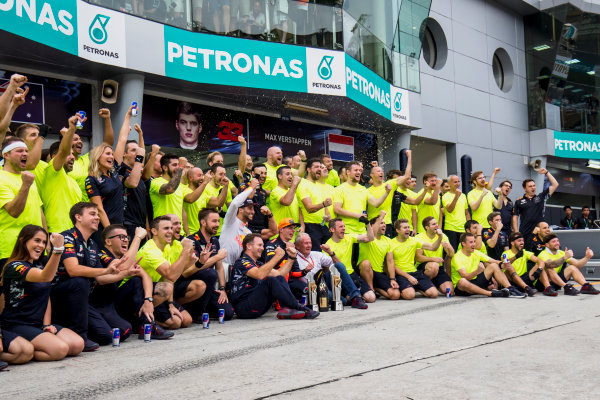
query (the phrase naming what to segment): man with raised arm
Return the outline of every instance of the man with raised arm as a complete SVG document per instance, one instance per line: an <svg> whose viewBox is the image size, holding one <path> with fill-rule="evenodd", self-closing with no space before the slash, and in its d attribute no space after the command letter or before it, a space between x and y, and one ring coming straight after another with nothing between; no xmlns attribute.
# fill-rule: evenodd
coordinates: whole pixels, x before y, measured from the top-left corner
<svg viewBox="0 0 600 400"><path fill-rule="evenodd" d="M325 224L330 220L331 216L328 207L332 205L332 198L323 190L323 186L319 184L319 180L323 171L323 166L319 159L315 158L310 158L306 164L307 177L301 180L296 191L296 195L300 205L300 209L304 225L304 231L310 235L312 239L313 251L320 251L320 245L325 243L331 235Z"/></svg>
<svg viewBox="0 0 600 400"><path fill-rule="evenodd" d="M458 248L460 235L464 232L464 224L471 219L468 207L467 197L461 192L460 187L461 183L460 178L456 175L451 175L447 178L451 189L442 196L442 205L444 208L444 233L448 238L454 250Z"/></svg>
<svg viewBox="0 0 600 400"><path fill-rule="evenodd" d="M424 186L417 194L418 197L425 193L423 200L419 203L417 213L418 215L417 226L412 228L419 233L425 232L425 228L423 228L423 221L425 218L430 216L435 218L439 223L443 225L443 216L441 212L441 195L440 193L442 180L438 178L436 174L432 172L424 173L422 180Z"/></svg>
<svg viewBox="0 0 600 400"><path fill-rule="evenodd" d="M166 154L160 158L160 164L162 172L161 176L152 180L149 192L152 203L154 218L168 214L174 214L179 216L182 220L184 191L180 183L185 165L185 159L181 158L174 154Z"/></svg>
<svg viewBox="0 0 600 400"><path fill-rule="evenodd" d="M495 168L490 178L489 182L486 182L486 178L483 171L476 171L471 174L471 181L475 187L467 194L467 199L472 212L472 219L477 221L483 228L489 228L489 224L487 220L488 215L493 212L494 206L499 206L495 208L500 208L500 204L498 204L497 200L493 195L491 191L495 177L500 170L500 168Z"/></svg>

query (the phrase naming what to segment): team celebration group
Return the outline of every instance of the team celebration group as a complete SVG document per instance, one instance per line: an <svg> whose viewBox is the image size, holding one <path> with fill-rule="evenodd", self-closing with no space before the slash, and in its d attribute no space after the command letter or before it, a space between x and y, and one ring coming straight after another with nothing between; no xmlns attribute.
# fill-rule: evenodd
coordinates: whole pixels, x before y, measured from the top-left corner
<svg viewBox="0 0 600 400"><path fill-rule="evenodd" d="M422 176L423 188L416 193L409 150L405 170L384 171L375 161L369 163L367 172L360 161L352 161L336 171L329 155L307 159L304 151L286 158L279 147L268 148L265 163L255 163L246 152L246 142L242 136L238 167L229 180L221 152L209 153L205 170L174 154L164 153L154 144L147 155L142 129L134 123L139 140L128 140L137 109L129 107L116 141L108 108L98 110L104 124L104 142L85 154L78 130L86 121L85 114L73 114L60 132L60 139L46 150L37 124L25 124L8 133L14 111L27 100L27 77L15 74L0 99L0 130L3 164L0 174L0 369L32 360L51 361L112 344L115 327L119 330L121 342L133 335L142 340L148 332L153 340L170 339L176 330L201 321L204 314L224 320L258 318L274 307L280 319L316 319L320 313L305 300L315 276L324 277L332 302L336 284L341 288L340 301L347 307L363 310L378 299L412 300L418 291L425 298L448 296L528 297L538 293L549 296L599 293L579 271L593 256L591 249L577 257L568 249L561 250L558 238L543 219L544 203L559 186L555 178L542 168L551 186L537 194L533 179L523 181L524 195L513 202L509 197L513 185L507 180L494 187L497 167L488 179L481 170L471 174L473 189L464 195L458 175L442 180L432 172ZM579 290L569 283L572 279L582 286ZM178 122L194 119L181 114Z"/></svg>

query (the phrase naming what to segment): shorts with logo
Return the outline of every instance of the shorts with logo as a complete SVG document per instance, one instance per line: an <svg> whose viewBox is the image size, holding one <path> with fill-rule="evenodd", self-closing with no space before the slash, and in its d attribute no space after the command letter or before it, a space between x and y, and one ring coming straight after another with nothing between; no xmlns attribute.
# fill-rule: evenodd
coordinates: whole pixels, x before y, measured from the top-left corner
<svg viewBox="0 0 600 400"><path fill-rule="evenodd" d="M391 288L390 279L386 274L378 272L373 271L373 283L375 288L380 289L387 292Z"/></svg>
<svg viewBox="0 0 600 400"><path fill-rule="evenodd" d="M484 272L482 272L473 279L469 281L470 283L475 285L482 289L489 290L488 287L493 283L491 279L486 278ZM465 291L460 290L458 287L455 287L455 295L460 296L469 296L472 294Z"/></svg>
<svg viewBox="0 0 600 400"><path fill-rule="evenodd" d="M434 286L430 278L425 275L422 271L415 271L408 274L417 279L418 283L415 285L411 284L409 280L402 276L397 275L396 280L399 286L399 290L402 291L413 287L417 290L425 292L426 291Z"/></svg>

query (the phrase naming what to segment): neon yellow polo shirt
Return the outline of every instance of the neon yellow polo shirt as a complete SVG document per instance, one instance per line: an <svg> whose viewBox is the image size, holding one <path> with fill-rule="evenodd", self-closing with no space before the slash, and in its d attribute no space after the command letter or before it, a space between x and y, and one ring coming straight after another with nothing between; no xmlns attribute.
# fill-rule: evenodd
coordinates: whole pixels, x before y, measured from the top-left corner
<svg viewBox="0 0 600 400"><path fill-rule="evenodd" d="M435 218L439 223L440 219L440 210L441 202L439 194L438 196L438 200L435 205L429 205L424 202L432 197L433 189L430 193L426 194L422 201L418 207L418 215L417 232L420 233L425 231L422 225L422 222L426 217L431 216ZM425 188L418 192L417 197L421 195Z"/></svg>
<svg viewBox="0 0 600 400"><path fill-rule="evenodd" d="M451 276L453 284L456 287L457 282L463 277L458 272L460 269L464 269L466 273L471 273L477 270L480 262L486 262L490 259L488 256L477 250L476 250L469 256L465 255L462 251L457 251L451 261L452 271ZM477 278L475 276L473 279Z"/></svg>
<svg viewBox="0 0 600 400"><path fill-rule="evenodd" d="M477 201L481 195L482 190L475 188L468 193L467 198L468 202L471 207L472 215L472 219L478 222L484 228L489 228L490 226L487 220L488 215L494 211L493 205L495 198L492 193L488 191L482 200L480 206L477 210L473 210L472 205L477 202Z"/></svg>
<svg viewBox="0 0 600 400"><path fill-rule="evenodd" d="M69 229L73 226L69 215L71 207L82 200L82 192L80 187L73 177L66 173L63 167L56 171L52 162L47 164L45 171L43 171L44 179L41 188L41 194L44 205L44 211L49 232L55 232L59 233Z"/></svg>
<svg viewBox="0 0 600 400"><path fill-rule="evenodd" d="M352 248L354 243L357 243L357 235L351 234L346 233L343 239L336 243L331 237L326 243L336 255L345 266L348 274L352 274L354 271L351 260L352 258Z"/></svg>
<svg viewBox="0 0 600 400"><path fill-rule="evenodd" d="M342 203L342 208L348 211L360 214L367 210L368 199L372 196L366 188L360 184L356 184L353 186L346 182L335 188L333 203ZM345 223L347 233L364 234L366 231L365 225L354 218L350 218L339 216Z"/></svg>
<svg viewBox="0 0 600 400"><path fill-rule="evenodd" d="M405 272L409 273L417 271L415 263L415 259L416 249L422 249L422 242L414 237L409 237L406 241L400 242L397 238L392 240L391 241L390 249L393 253L395 267L399 268Z"/></svg>
<svg viewBox="0 0 600 400"><path fill-rule="evenodd" d="M152 205L154 218L168 214L176 214L181 220L182 218L183 200L184 194L182 185L180 183L174 193L163 195L159 193L161 186L170 182L161 176L152 180L151 183L149 192Z"/></svg>
<svg viewBox="0 0 600 400"><path fill-rule="evenodd" d="M417 205L412 205L402 202L398 216L398 219L408 219L411 230L412 231L414 230L413 223L412 214L412 210L418 210ZM415 192L409 189L405 189L398 187L397 191L403 194L408 198L416 199L417 195Z"/></svg>
<svg viewBox="0 0 600 400"><path fill-rule="evenodd" d="M368 204L367 211L367 215L369 219L379 216L381 210L385 211L386 213L384 220L386 224L391 224L391 213L392 205L394 194L398 187L396 179L391 179L378 186L372 186L368 188L368 192L375 198L377 199L385 194L385 188L387 184L391 185L392 189L381 206L376 208Z"/></svg>
<svg viewBox="0 0 600 400"><path fill-rule="evenodd" d="M82 193L82 202L90 202L89 198L85 189L85 181L89 173L89 163L90 165L89 152L80 156L74 162L72 171L68 173L78 184Z"/></svg>
<svg viewBox="0 0 600 400"><path fill-rule="evenodd" d="M392 240L384 235L382 235L380 239L375 238L373 241L359 244L359 255L358 262L359 266L364 260L369 260L371 264L373 271L383 273L383 268L385 264L386 256L390 249Z"/></svg>
<svg viewBox="0 0 600 400"><path fill-rule="evenodd" d="M460 194L453 211L449 213L447 206L453 202L455 195L452 193L448 192L442 196L442 203L444 207L444 229L447 230L457 232L463 232L466 219L465 210L468 210L467 197L462 193Z"/></svg>

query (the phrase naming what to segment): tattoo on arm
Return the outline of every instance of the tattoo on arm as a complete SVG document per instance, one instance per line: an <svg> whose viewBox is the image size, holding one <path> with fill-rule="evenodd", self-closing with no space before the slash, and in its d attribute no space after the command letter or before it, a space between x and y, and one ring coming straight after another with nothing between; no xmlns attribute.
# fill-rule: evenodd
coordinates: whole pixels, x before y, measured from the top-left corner
<svg viewBox="0 0 600 400"><path fill-rule="evenodd" d="M166 291L166 284L162 283L158 283L155 287L154 291L154 295L158 297L164 297L164 298L168 297L168 295Z"/></svg>
<svg viewBox="0 0 600 400"><path fill-rule="evenodd" d="M158 193L162 195L169 194L175 191L180 183L181 178L183 171L183 169L177 169L174 175L168 183L161 186Z"/></svg>

